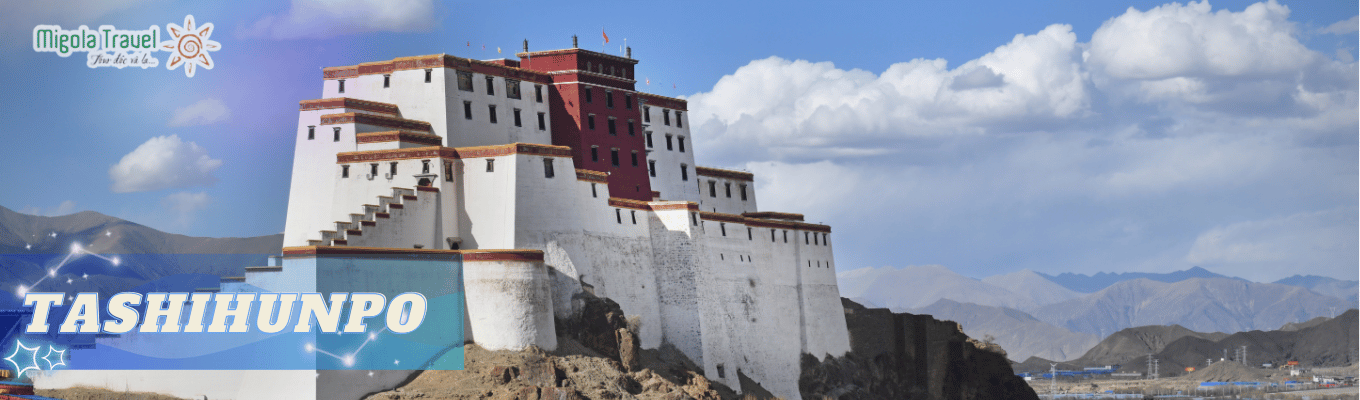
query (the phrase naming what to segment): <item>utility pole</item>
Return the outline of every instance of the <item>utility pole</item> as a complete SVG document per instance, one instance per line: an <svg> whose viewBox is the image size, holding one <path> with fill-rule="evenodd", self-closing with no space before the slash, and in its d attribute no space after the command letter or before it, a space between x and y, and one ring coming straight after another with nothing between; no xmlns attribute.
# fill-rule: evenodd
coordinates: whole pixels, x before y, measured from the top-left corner
<svg viewBox="0 0 1360 400"><path fill-rule="evenodd" d="M1056 367L1057 363L1051 363L1050 372L1050 399L1055 399L1057 394L1056 389Z"/></svg>
<svg viewBox="0 0 1360 400"><path fill-rule="evenodd" d="M1242 355L1241 356L1241 361L1244 366L1247 365L1247 346L1243 345L1245 346L1241 346Z"/></svg>

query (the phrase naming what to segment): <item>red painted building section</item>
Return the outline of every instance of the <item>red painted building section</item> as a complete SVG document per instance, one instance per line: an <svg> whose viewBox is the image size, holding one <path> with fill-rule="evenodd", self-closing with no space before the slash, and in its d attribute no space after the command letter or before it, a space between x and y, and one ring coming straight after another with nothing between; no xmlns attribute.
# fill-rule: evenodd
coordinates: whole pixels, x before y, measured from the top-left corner
<svg viewBox="0 0 1360 400"><path fill-rule="evenodd" d="M637 60L576 48L559 50L519 53L518 67L549 74L554 82L547 94L552 115L553 144L571 147L576 168L609 173L608 181L610 196L645 201L652 201L645 146L638 103L639 96L634 91L634 66ZM633 125L632 134L628 133L630 120Z"/></svg>

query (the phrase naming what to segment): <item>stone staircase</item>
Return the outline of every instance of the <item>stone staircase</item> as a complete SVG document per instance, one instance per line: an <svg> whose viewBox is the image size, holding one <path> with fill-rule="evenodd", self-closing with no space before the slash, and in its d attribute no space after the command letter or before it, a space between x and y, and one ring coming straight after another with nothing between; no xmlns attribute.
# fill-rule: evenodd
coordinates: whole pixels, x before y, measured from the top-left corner
<svg viewBox="0 0 1360 400"><path fill-rule="evenodd" d="M363 204L363 213L349 213L350 221L335 221L335 230L321 230L321 240L308 240L308 246L343 246L347 245L363 236L365 227L372 227L377 225L380 219L388 223L393 223L393 213L400 215L406 204L419 200L416 189L392 187L392 196L378 196L377 204Z"/></svg>

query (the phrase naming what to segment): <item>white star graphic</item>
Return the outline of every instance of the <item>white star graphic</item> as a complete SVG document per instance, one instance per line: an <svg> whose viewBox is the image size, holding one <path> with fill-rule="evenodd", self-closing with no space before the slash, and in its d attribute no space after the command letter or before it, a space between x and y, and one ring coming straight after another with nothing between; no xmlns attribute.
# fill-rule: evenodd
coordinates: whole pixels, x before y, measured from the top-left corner
<svg viewBox="0 0 1360 400"><path fill-rule="evenodd" d="M64 360L64 352L67 350L56 350L51 346L49 344L49 352L42 359L49 364L49 370L53 369L57 366L65 365ZM56 354L56 362L54 363L52 359L53 352Z"/></svg>
<svg viewBox="0 0 1360 400"><path fill-rule="evenodd" d="M167 30L171 39L160 43L161 48L173 53L167 64L167 69L173 70L182 64L187 77L193 78L197 65L207 69L212 69L214 64L208 52L220 50L221 44L209 39L213 29L213 24L209 23L196 27L192 15L186 15L183 27L172 23L167 24Z"/></svg>
<svg viewBox="0 0 1360 400"><path fill-rule="evenodd" d="M41 370L37 363L37 358L36 354L41 347L28 348L17 340L16 341L15 353L4 359L14 366L15 370L17 370L16 377L22 377L25 372L30 369L37 370ZM25 361L24 358L28 358L28 359L32 365L22 366L17 362L21 361ZM27 357L21 357L16 361L15 357L19 357L21 349L27 354Z"/></svg>

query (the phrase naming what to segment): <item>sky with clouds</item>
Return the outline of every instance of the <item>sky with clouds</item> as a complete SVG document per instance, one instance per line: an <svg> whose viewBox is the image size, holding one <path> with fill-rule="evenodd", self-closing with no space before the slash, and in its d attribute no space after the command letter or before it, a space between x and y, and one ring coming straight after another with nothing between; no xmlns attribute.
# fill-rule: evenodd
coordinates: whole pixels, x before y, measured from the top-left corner
<svg viewBox="0 0 1360 400"><path fill-rule="evenodd" d="M1358 171L1357 6L1353 1L1215 2L992 1L865 3L606 2L593 5L521 2L492 4L351 0L200 4L172 1L74 1L19 4L0 17L0 71L13 78L0 102L11 114L9 145L0 148L9 168L0 206L46 216L91 209L171 232L202 236L254 236L282 231L298 102L320 95L320 68L438 52L489 60L518 49L526 38L534 50L569 47L571 34L581 35L582 47L615 53L625 37L639 60L640 90L687 99L700 164L755 171L763 210L806 213L809 220L834 225L838 269L937 264L977 278L1027 268L1042 272L1171 271L1198 265L1220 273L1267 282L1300 272L1357 280ZM182 23L186 14L213 28L215 67L187 78L181 70L158 68L87 68L80 52L68 58L32 51L31 30L37 24L114 25L123 30ZM600 29L613 40L604 46Z"/></svg>

